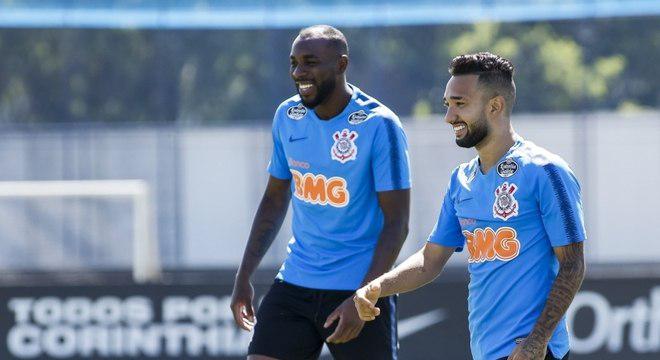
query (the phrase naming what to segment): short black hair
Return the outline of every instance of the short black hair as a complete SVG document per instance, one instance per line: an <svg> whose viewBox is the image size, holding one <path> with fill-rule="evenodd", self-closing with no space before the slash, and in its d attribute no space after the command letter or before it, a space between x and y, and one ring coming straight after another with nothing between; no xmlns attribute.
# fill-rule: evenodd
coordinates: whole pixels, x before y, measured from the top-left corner
<svg viewBox="0 0 660 360"><path fill-rule="evenodd" d="M328 40L337 50L340 55L348 55L348 46L346 38L342 32L336 28L329 25L316 25L304 28L298 33L298 38L302 40L320 38Z"/></svg>
<svg viewBox="0 0 660 360"><path fill-rule="evenodd" d="M450 63L448 71L452 76L467 75L478 75L478 83L490 90L490 97L501 95L505 98L507 105L507 111L510 115L516 96L516 90L515 83L513 79L514 71L514 65L507 59L489 52L482 52L474 54L466 54L455 57Z"/></svg>

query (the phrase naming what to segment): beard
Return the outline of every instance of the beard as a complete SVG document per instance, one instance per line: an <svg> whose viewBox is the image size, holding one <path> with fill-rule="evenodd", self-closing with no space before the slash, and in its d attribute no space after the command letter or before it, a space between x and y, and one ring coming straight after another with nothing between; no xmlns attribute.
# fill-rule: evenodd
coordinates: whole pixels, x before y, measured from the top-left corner
<svg viewBox="0 0 660 360"><path fill-rule="evenodd" d="M304 106L308 108L313 109L327 99L329 95L333 92L336 86L336 82L334 78L331 77L317 85L317 94L311 99L305 100L299 92L300 97L301 95L301 100Z"/></svg>
<svg viewBox="0 0 660 360"><path fill-rule="evenodd" d="M473 126L467 126L467 132L465 136L459 139L456 139L456 144L460 147L467 148L471 148L477 145L488 135L489 131L487 123L487 119L485 115L481 114L480 118L474 122Z"/></svg>

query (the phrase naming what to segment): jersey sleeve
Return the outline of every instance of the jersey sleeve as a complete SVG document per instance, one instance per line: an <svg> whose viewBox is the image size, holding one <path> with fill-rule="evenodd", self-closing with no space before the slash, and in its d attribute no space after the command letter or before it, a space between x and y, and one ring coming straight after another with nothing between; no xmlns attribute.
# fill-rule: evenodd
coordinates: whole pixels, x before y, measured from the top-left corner
<svg viewBox="0 0 660 360"><path fill-rule="evenodd" d="M543 166L539 176L539 206L544 226L553 247L563 246L585 240L586 236L580 186L575 176L567 165L550 163Z"/></svg>
<svg viewBox="0 0 660 360"><path fill-rule="evenodd" d="M456 251L458 252L462 251L465 241L458 218L455 211L454 202L451 196L453 180L450 183L444 197L440 213L434 228L428 238L428 241L437 244L449 247L456 247ZM452 174L452 179L455 177Z"/></svg>
<svg viewBox="0 0 660 360"><path fill-rule="evenodd" d="M407 189L411 187L407 139L402 127L398 119L393 119L383 118L376 130L374 140L372 147L372 169L376 192L379 192L392 190Z"/></svg>
<svg viewBox="0 0 660 360"><path fill-rule="evenodd" d="M289 168L279 132L279 110L275 115L273 120L272 131L273 148L270 161L268 167L268 172L274 177L285 180L291 178L291 174Z"/></svg>

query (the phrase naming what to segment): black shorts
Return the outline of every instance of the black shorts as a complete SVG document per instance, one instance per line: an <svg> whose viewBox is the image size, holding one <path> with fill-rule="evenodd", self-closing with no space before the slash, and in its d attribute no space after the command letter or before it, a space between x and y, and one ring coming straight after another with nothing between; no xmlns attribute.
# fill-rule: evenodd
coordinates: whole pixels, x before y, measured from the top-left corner
<svg viewBox="0 0 660 360"><path fill-rule="evenodd" d="M326 330L323 326L328 316L345 300L353 296L354 291L330 290L320 290L301 287L277 280L263 299L257 312L257 321L252 340L249 346L248 354L261 355L287 360L317 359L321 352L325 339L332 334L339 320ZM357 338L342 344L326 344L335 359L390 360L397 359L398 344L396 326L396 296L380 298L377 304L382 313L373 321L368 321Z"/></svg>
<svg viewBox="0 0 660 360"><path fill-rule="evenodd" d="M563 358L559 359L560 358L555 358L550 351L550 350L548 347L546 356L544 360L568 360L569 358L569 354L570 352L566 354ZM508 357L504 357L500 359L497 360L507 360Z"/></svg>

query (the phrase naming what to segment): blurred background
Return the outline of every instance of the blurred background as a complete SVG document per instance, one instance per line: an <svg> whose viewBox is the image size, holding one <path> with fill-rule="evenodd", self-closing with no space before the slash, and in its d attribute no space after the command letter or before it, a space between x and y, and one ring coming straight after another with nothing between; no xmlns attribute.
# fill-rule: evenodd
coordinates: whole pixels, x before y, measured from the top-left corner
<svg viewBox="0 0 660 360"><path fill-rule="evenodd" d="M443 121L442 97L450 58L466 52L490 51L511 59L516 66L517 97L513 125L522 136L561 155L571 164L582 185L588 236L588 279L569 316L575 359L660 359L660 244L649 231L659 224L660 184L660 2L652 0L524 0L441 1L419 0L284 0L280 1L0 0L0 277L6 314L0 332L7 345L0 352L3 358L85 357L240 358L250 337L233 328L227 305L234 273L240 261L254 213L265 186L271 145L270 124L276 106L296 91L288 74L290 44L301 27L322 23L338 26L348 38L350 51L349 81L387 105L401 117L409 139L413 181L411 231L400 260L420 247L435 223L450 171L476 153L455 146L451 130ZM216 329L223 339L195 348L186 334L179 347L135 345L88 345L113 336L110 328L90 336L87 325L103 322L92 317L76 322L62 314L80 314L99 305L99 299L112 298L124 310L127 295L143 299L153 315L141 329L162 325L170 298L188 298L189 311L203 299L199 312L216 314L217 323L199 325L189 313L173 323L199 327L201 335ZM465 255L454 256L446 275L419 295L401 295L401 319L433 313L438 320L422 328L411 327L401 341L402 359L425 359L440 339L447 344L449 359L469 359L465 333ZM286 243L291 235L288 217L255 278L259 293L267 287L286 254ZM88 297L84 305L70 305L66 299ZM124 329L127 318L117 317L115 328ZM21 299L32 299L23 309Z"/></svg>

